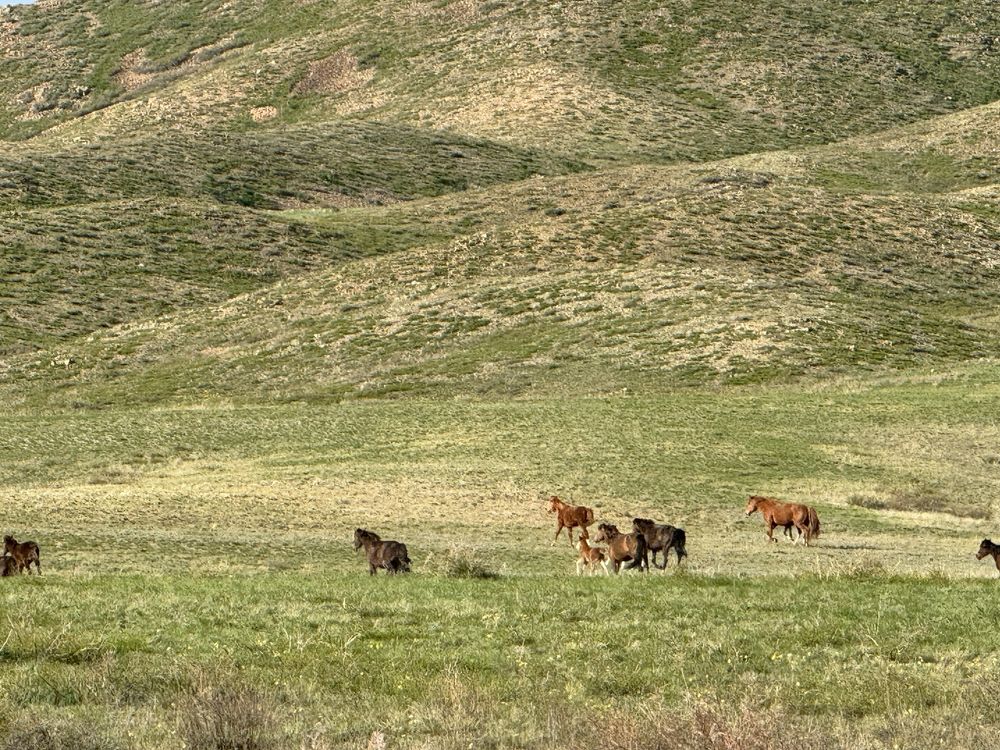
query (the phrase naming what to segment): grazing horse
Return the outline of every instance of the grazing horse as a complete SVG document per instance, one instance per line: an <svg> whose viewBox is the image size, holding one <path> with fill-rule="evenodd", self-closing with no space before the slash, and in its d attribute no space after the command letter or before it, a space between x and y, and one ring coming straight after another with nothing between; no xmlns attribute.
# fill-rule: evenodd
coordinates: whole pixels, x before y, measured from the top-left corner
<svg viewBox="0 0 1000 750"><path fill-rule="evenodd" d="M787 532L790 526L794 526L798 530L800 538L804 538L807 547L813 538L818 538L820 534L820 525L818 516L813 508L804 504L784 503L772 498L754 495L750 496L746 508L746 513L748 517L759 510L763 517L768 530L769 541L776 542L773 536L774 527L784 526Z"/></svg>
<svg viewBox="0 0 1000 750"><path fill-rule="evenodd" d="M35 564L38 574L41 575L40 564L39 546L34 541L29 541L18 543L13 536L8 535L4 537L4 554L12 557L16 563L18 568L18 572L26 569L29 575L31 574L31 562Z"/></svg>
<svg viewBox="0 0 1000 750"><path fill-rule="evenodd" d="M574 506L566 503L556 496L550 496L548 512L557 514L558 526L553 542L557 539L563 528L567 529L571 545L573 545L573 528L580 527L584 530L594 522L594 514L591 508L583 506Z"/></svg>
<svg viewBox="0 0 1000 750"><path fill-rule="evenodd" d="M388 573L393 574L410 571L410 561L405 544L395 541L384 541L374 532L358 528L354 533L354 546L355 552L364 546L371 575L375 575L379 568L384 568Z"/></svg>
<svg viewBox="0 0 1000 750"><path fill-rule="evenodd" d="M576 566L578 575L582 574L584 567L589 570L591 575L595 574L598 563L602 566L606 575L610 574L608 569L609 561L603 548L590 547L588 541L589 537L586 527L581 532L577 546L580 554Z"/></svg>
<svg viewBox="0 0 1000 750"><path fill-rule="evenodd" d="M685 547L686 541L686 534L682 528L667 525L656 524L653 520L642 518L633 518L633 531L642 535L646 543L647 549L651 552L652 564L662 570L666 570L668 559L668 553L672 548L676 554L678 566L683 557L687 556ZM663 552L663 565L656 565L656 552Z"/></svg>
<svg viewBox="0 0 1000 750"><path fill-rule="evenodd" d="M623 562L630 560L632 561L625 569L632 569L637 567L641 570L648 571L648 559L646 543L643 535L635 532L627 534L621 533L617 527L611 524L603 523L598 526L598 533L593 541L608 544L607 554L610 560L613 571L617 575Z"/></svg>
<svg viewBox="0 0 1000 750"><path fill-rule="evenodd" d="M977 553L976 552L976 557L979 561L988 555L993 557L996 567L1000 573L1000 545L994 543L989 539L984 539L981 544Z"/></svg>
<svg viewBox="0 0 1000 750"><path fill-rule="evenodd" d="M14 558L6 555L0 557L0 577L5 577L17 575L19 571L18 567Z"/></svg>

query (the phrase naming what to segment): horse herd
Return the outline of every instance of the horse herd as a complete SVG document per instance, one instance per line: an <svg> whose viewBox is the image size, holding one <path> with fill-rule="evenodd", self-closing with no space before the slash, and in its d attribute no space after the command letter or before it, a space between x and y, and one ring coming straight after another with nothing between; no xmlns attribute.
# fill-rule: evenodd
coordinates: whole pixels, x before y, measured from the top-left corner
<svg viewBox="0 0 1000 750"><path fill-rule="evenodd" d="M554 495L548 499L548 512L557 514L557 526L553 544L565 527L570 542L579 552L576 568L579 575L588 570L592 575L600 566L606 574L618 574L621 568L648 571L650 555L654 567L665 571L670 550L674 551L678 566L686 555L686 534L684 529L644 518L632 518L632 532L624 533L611 523L599 523L593 542L607 547L591 546L588 528L595 522L594 511L590 507L570 505ZM754 495L749 497L745 512L748 517L759 511L765 522L769 541L776 542L773 535L775 528L780 526L795 543L804 542L807 546L820 535L819 517L814 508L802 504L784 503L772 498ZM364 548L371 576L381 568L392 574L410 572L411 564L406 545L398 541L383 540L374 532L359 528L354 533L354 552ZM33 541L19 542L12 536L4 536L3 554L0 558L0 577L17 575L26 570L30 576L32 563L41 576L39 545ZM978 561L990 555L1000 573L1000 545L984 538L976 554ZM579 542L573 543L573 531L576 527L580 529ZM657 565L656 554L662 553L662 565ZM796 530L799 538L792 538Z"/></svg>
<svg viewBox="0 0 1000 750"><path fill-rule="evenodd" d="M554 495L548 498L548 513L556 513L557 525L553 544L565 528L570 542L579 552L576 567L578 575L586 571L593 575L601 567L606 574L617 573L623 568L648 571L650 556L654 567L665 571L670 550L674 551L678 566L687 554L685 529L666 524L659 524L650 519L636 517L632 519L632 531L624 533L612 523L598 523L596 535L591 539L588 529L596 521L592 507L570 505ZM816 509L803 504L782 502L774 498L751 495L744 511L748 517L759 511L764 520L769 542L777 542L773 531L780 526L792 542L808 545L820 536L820 523ZM392 574L410 571L411 563L405 543L383 540L373 532L359 528L354 531L354 551L364 548L372 576L381 568ZM976 555L979 560L991 555L1000 572L1000 545L984 538ZM580 528L579 540L574 544L572 531ZM656 553L662 553L662 564L657 566ZM592 546L590 542L607 545L603 547Z"/></svg>

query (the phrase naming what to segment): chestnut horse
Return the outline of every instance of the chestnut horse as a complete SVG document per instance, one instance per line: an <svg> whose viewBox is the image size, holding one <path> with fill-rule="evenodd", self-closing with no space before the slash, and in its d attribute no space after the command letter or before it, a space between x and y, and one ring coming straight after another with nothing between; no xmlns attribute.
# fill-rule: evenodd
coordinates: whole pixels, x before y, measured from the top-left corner
<svg viewBox="0 0 1000 750"><path fill-rule="evenodd" d="M354 546L355 552L364 546L371 575L375 575L379 568L384 568L388 573L393 574L410 571L410 561L405 544L395 541L383 541L376 533L360 528L355 530L354 539Z"/></svg>
<svg viewBox="0 0 1000 750"><path fill-rule="evenodd" d="M4 537L4 554L12 557L17 564L18 572L26 569L29 575L31 574L31 563L35 564L38 574L41 575L40 564L39 546L34 541L29 541L18 543L13 536L8 535Z"/></svg>
<svg viewBox="0 0 1000 750"><path fill-rule="evenodd" d="M625 569L632 569L637 567L641 570L648 571L648 559L647 548L644 536L640 533L622 534L617 527L611 524L603 523L598 526L598 532L593 541L608 544L607 552L613 571L617 575L623 562L630 560L632 561Z"/></svg>
<svg viewBox="0 0 1000 750"><path fill-rule="evenodd" d="M979 550L976 554L976 557L979 561L988 555L993 557L996 567L1000 573L1000 545L995 544L989 539L984 539L981 543Z"/></svg>
<svg viewBox="0 0 1000 750"><path fill-rule="evenodd" d="M574 506L566 503L556 496L550 496L548 512L557 514L558 525L553 544L564 527L567 529L571 545L573 545L573 528L580 527L584 530L594 522L594 514L591 508L583 506Z"/></svg>
<svg viewBox="0 0 1000 750"><path fill-rule="evenodd" d="M750 496L746 508L746 513L748 517L759 510L764 518L769 540L776 543L773 534L775 527L783 526L787 532L790 526L794 526L807 545L820 535L820 523L815 510L811 507L803 504L789 503L784 503L772 498L754 495Z"/></svg>

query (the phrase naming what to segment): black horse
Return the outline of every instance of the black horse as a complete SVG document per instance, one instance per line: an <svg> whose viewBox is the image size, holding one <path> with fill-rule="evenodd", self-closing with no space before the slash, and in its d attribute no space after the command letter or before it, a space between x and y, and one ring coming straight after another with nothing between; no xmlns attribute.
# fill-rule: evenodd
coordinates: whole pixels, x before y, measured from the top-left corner
<svg viewBox="0 0 1000 750"><path fill-rule="evenodd" d="M662 570L666 568L670 549L674 550L679 565L683 557L687 556L685 547L686 541L685 531L681 528L663 524L657 524L650 519L640 518L633 518L633 532L642 535L645 540L647 548L652 554L652 564ZM663 565L656 565L656 552L663 552Z"/></svg>

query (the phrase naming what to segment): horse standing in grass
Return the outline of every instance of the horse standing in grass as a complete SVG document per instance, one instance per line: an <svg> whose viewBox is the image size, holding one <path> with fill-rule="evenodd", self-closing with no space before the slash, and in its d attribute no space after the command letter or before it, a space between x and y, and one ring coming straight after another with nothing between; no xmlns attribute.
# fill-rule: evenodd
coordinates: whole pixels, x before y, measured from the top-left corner
<svg viewBox="0 0 1000 750"><path fill-rule="evenodd" d="M652 565L662 570L666 570L668 559L668 553L672 548L676 554L678 566L681 562L681 559L687 555L685 547L686 541L686 534L684 529L665 524L657 524L650 519L640 518L633 518L633 531L642 535L651 554ZM655 557L658 551L663 553L663 565L657 565Z"/></svg>
<svg viewBox="0 0 1000 750"><path fill-rule="evenodd" d="M26 569L29 575L31 574L31 564L34 563L38 574L41 575L40 566L40 561L39 546L33 541L19 542L12 536L8 535L4 537L4 554L12 557L17 565L19 572Z"/></svg>
<svg viewBox="0 0 1000 750"><path fill-rule="evenodd" d="M371 575L375 575L378 569L382 568L391 574L410 571L410 561L405 544L395 541L388 540L384 541L375 533L368 530L357 528L354 535L354 546L355 552L364 547L368 562Z"/></svg>
<svg viewBox="0 0 1000 750"><path fill-rule="evenodd" d="M757 511L761 512L768 530L768 537L771 542L777 542L772 535L776 526L784 526L787 532L790 526L794 526L798 530L800 539L804 539L806 546L820 535L820 522L814 508L802 504L784 503L772 498L754 495L750 496L746 508L746 513L748 517Z"/></svg>
<svg viewBox="0 0 1000 750"><path fill-rule="evenodd" d="M981 544L977 553L976 554L976 558L980 560L989 555L993 557L996 567L1000 573L1000 545L994 543L989 539L984 539Z"/></svg>
<svg viewBox="0 0 1000 750"><path fill-rule="evenodd" d="M594 522L594 514L591 508L583 506L574 506L566 503L556 496L550 496L548 512L557 514L557 529L553 542L553 544L564 527L568 530L569 540L573 546L573 528L578 527L584 530Z"/></svg>
<svg viewBox="0 0 1000 750"><path fill-rule="evenodd" d="M578 575L582 574L584 568L588 568L592 576L595 572L599 563L603 568L606 575L610 574L608 568L610 563L604 549L589 546L589 537L587 529L585 528L581 530L577 548L580 554L576 566Z"/></svg>
<svg viewBox="0 0 1000 750"><path fill-rule="evenodd" d="M617 527L611 524L602 523L598 527L598 532L593 541L608 544L607 552L614 574L618 574L622 563L630 560L632 561L625 569L633 569L637 567L641 570L648 571L648 557L646 543L642 534L636 533L623 534Z"/></svg>

